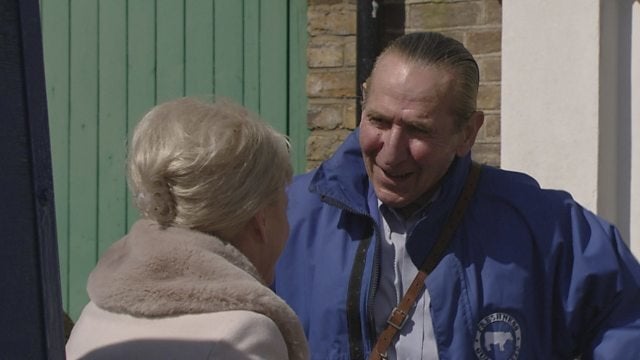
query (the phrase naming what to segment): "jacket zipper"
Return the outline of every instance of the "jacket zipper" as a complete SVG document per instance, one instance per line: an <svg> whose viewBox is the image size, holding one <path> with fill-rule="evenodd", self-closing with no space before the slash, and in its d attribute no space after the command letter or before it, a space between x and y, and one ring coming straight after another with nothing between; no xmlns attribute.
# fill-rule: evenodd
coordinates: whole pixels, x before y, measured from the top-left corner
<svg viewBox="0 0 640 360"><path fill-rule="evenodd" d="M374 261L372 269L372 273L370 281L368 298L367 299L367 323L369 335L368 341L369 349L370 352L373 348L376 336L375 321L374 316L375 294L377 291L380 273L381 255L381 250L380 248L382 239L381 238L379 229L373 229L376 236L375 240ZM371 220L374 225L374 228L376 227L375 221Z"/></svg>
<svg viewBox="0 0 640 360"><path fill-rule="evenodd" d="M367 343L368 348L367 352L371 351L373 347L376 335L375 326L375 322L373 308L375 300L375 292L376 292L379 279L380 267L380 243L381 239L378 225L370 214L358 211L335 199L325 195L321 195L321 200L326 203L343 211L347 211L353 214L365 217L370 220L375 238L374 261L372 268L372 272L369 284L369 292L367 298L366 314L364 314L365 324L368 331L368 339L364 339ZM360 314L360 318L363 319L362 314Z"/></svg>

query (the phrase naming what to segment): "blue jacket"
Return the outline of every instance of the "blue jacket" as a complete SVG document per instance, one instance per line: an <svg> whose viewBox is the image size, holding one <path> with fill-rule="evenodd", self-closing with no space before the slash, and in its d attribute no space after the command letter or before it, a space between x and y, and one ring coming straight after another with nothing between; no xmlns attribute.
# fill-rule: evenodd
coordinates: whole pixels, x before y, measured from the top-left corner
<svg viewBox="0 0 640 360"><path fill-rule="evenodd" d="M579 205L566 192L540 189L536 181L526 175L483 166L477 189L445 255L425 282L431 297L431 313L440 359L571 359L580 354L583 359L640 359L640 267L614 227ZM378 279L380 232L377 202L364 168L356 129L329 160L312 172L296 177L289 189L290 238L277 266L274 289L298 313L309 341L312 359L362 359L368 355L375 340L372 311ZM425 218L418 223L407 239L407 250L418 268L432 246L464 183L469 169L470 157L456 159L446 175L439 195Z"/></svg>

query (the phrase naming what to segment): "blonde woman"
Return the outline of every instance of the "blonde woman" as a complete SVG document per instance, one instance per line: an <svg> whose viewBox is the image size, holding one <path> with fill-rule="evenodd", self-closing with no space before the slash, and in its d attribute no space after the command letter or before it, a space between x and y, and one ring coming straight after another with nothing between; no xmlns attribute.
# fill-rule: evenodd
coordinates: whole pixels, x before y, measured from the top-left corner
<svg viewBox="0 0 640 360"><path fill-rule="evenodd" d="M143 218L134 224L129 233L106 251L89 277L87 289L91 301L84 309L74 328L66 348L68 358L253 359L307 359L307 345L301 326L292 310L267 287L273 281L274 267L288 236L289 228L286 216L287 199L284 191L292 176L287 139L247 110L227 100L219 100L211 103L189 98L183 98L155 106L136 126L129 149L128 176L130 189Z"/></svg>

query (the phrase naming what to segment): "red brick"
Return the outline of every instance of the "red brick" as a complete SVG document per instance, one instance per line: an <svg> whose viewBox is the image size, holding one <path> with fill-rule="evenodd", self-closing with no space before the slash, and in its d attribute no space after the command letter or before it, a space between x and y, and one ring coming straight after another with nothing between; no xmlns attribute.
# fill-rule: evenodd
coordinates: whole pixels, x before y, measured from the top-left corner
<svg viewBox="0 0 640 360"><path fill-rule="evenodd" d="M457 2L453 3L445 2L443 3L432 3L408 5L408 14L406 27L414 29L431 29L451 27L481 25L482 10L480 4L476 2Z"/></svg>
<svg viewBox="0 0 640 360"><path fill-rule="evenodd" d="M501 25L502 21L502 6L501 1L495 0L484 0L484 20L485 24L490 25Z"/></svg>
<svg viewBox="0 0 640 360"><path fill-rule="evenodd" d="M501 50L501 29L495 29L493 30L468 32L466 36L465 45L472 54L484 54L500 52Z"/></svg>
<svg viewBox="0 0 640 360"><path fill-rule="evenodd" d="M484 129L484 136L483 140L490 142L495 142L500 140L500 114L485 114L485 119L483 127Z"/></svg>
<svg viewBox="0 0 640 360"><path fill-rule="evenodd" d="M356 40L356 36L349 36L344 38L344 66L357 66L357 57Z"/></svg>
<svg viewBox="0 0 640 360"><path fill-rule="evenodd" d="M486 57L477 58L478 63L480 72L480 81L501 81L501 57L497 55L491 55Z"/></svg>
<svg viewBox="0 0 640 360"><path fill-rule="evenodd" d="M477 143L473 146L472 153L472 159L478 162L494 166L500 166L500 144L496 143Z"/></svg>
<svg viewBox="0 0 640 360"><path fill-rule="evenodd" d="M326 97L332 98L341 97L355 97L355 82L356 84L355 69L352 71L336 71L332 72L328 71L311 71L307 77L307 93L310 98Z"/></svg>
<svg viewBox="0 0 640 360"><path fill-rule="evenodd" d="M308 31L310 35L326 34L341 35L356 35L356 6L352 5L341 5L324 5L310 6L307 11L308 23Z"/></svg>
<svg viewBox="0 0 640 360"><path fill-rule="evenodd" d="M309 39L307 47L307 54L308 66L312 68L323 67L341 67L344 63L344 47L342 41L343 41L342 37L336 36L316 36Z"/></svg>
<svg viewBox="0 0 640 360"><path fill-rule="evenodd" d="M307 159L314 161L321 161L329 158L351 132L350 130L340 129L330 131L326 131L320 130L312 131L307 141L306 152L307 150Z"/></svg>
<svg viewBox="0 0 640 360"><path fill-rule="evenodd" d="M344 128L352 130L356 128L357 121L356 106L355 101L358 101L356 100L352 101L349 101L345 107L344 115L343 124L342 124Z"/></svg>
<svg viewBox="0 0 640 360"><path fill-rule="evenodd" d="M343 110L341 105L337 104L309 104L308 109L307 121L309 129L323 129L330 130L338 128L342 123Z"/></svg>

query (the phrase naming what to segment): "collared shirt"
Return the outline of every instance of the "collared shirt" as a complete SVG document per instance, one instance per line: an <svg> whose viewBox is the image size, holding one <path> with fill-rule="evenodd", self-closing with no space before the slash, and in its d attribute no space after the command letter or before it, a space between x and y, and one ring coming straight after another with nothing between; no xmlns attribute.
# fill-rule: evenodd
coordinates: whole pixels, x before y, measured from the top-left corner
<svg viewBox="0 0 640 360"><path fill-rule="evenodd" d="M417 274L418 269L411 260L405 246L407 237L412 231L418 221L426 215L436 194L422 209L406 220L395 211L378 201L379 209L381 216L381 225L384 236L381 246L381 264L380 283L376 294L374 306L374 314L376 330L378 334L383 331L387 324L386 321L393 308L397 305ZM438 359L437 349L430 310L430 297L426 287L423 295L419 297L396 341L389 347L387 354L389 359L408 360L427 360Z"/></svg>

